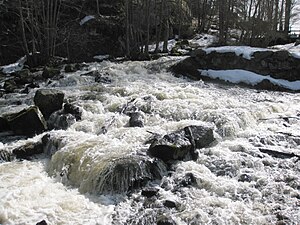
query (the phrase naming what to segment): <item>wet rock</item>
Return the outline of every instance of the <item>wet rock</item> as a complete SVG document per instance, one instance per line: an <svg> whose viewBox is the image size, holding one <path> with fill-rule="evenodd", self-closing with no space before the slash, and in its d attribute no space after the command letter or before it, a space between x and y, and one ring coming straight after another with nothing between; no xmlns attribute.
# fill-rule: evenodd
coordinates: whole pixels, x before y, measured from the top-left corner
<svg viewBox="0 0 300 225"><path fill-rule="evenodd" d="M45 67L43 70L42 77L46 79L50 78L54 78L56 76L60 75L60 69L58 69L51 67Z"/></svg>
<svg viewBox="0 0 300 225"><path fill-rule="evenodd" d="M33 77L33 76L29 69L23 69L23 70L16 72L16 80L15 78L16 83L20 85L24 85L30 83L32 83L34 78Z"/></svg>
<svg viewBox="0 0 300 225"><path fill-rule="evenodd" d="M0 132L3 132L11 130L10 129L9 124L6 118L0 117Z"/></svg>
<svg viewBox="0 0 300 225"><path fill-rule="evenodd" d="M246 174L241 174L238 180L238 181L243 182L251 182L252 181L252 177L250 175Z"/></svg>
<svg viewBox="0 0 300 225"><path fill-rule="evenodd" d="M35 105L39 107L40 110L46 119L48 119L52 113L58 110L62 109L62 106L64 98L64 93L60 91L52 89L39 89L41 90L37 90L34 97L34 101Z"/></svg>
<svg viewBox="0 0 300 225"><path fill-rule="evenodd" d="M254 86L257 88L265 90L278 91L286 91L289 89L284 88L272 83L272 82L266 79L263 80Z"/></svg>
<svg viewBox="0 0 300 225"><path fill-rule="evenodd" d="M36 224L37 225L47 225L47 222L44 220L41 221Z"/></svg>
<svg viewBox="0 0 300 225"><path fill-rule="evenodd" d="M75 65L71 64L67 64L67 66L66 64L64 70L67 74L68 73L76 72L77 71L77 67L76 69Z"/></svg>
<svg viewBox="0 0 300 225"><path fill-rule="evenodd" d="M145 156L136 156L124 157L113 160L106 165L103 169L99 175L99 179L96 187L95 193L106 194L127 193L133 191L142 187L146 185L148 181L157 179L161 179L162 175L166 172L166 167L162 161L158 160L153 160Z"/></svg>
<svg viewBox="0 0 300 225"><path fill-rule="evenodd" d="M168 208L177 208L178 203L174 202L176 201L169 200L165 200L163 203L164 206Z"/></svg>
<svg viewBox="0 0 300 225"><path fill-rule="evenodd" d="M167 162L171 160L181 160L185 158L190 152L192 149L192 145L188 138L187 138L184 130L180 130L170 134L165 135L164 137L158 140L155 140L151 145L148 151L151 156L158 158L164 161L165 162Z"/></svg>
<svg viewBox="0 0 300 225"><path fill-rule="evenodd" d="M132 127L144 127L144 118L142 113L140 112L132 112L134 113L129 113L130 118L129 122L129 126Z"/></svg>
<svg viewBox="0 0 300 225"><path fill-rule="evenodd" d="M16 80L11 79L10 80L6 80L4 83L4 86L3 87L6 93L11 93L15 92L16 89L18 89L18 86L16 82L14 81Z"/></svg>
<svg viewBox="0 0 300 225"><path fill-rule="evenodd" d="M18 113L9 115L6 117L8 121L10 127L13 132L18 135L32 136L36 134L39 134L47 130L47 125L45 120L39 109L35 106L32 106L19 112Z"/></svg>
<svg viewBox="0 0 300 225"><path fill-rule="evenodd" d="M169 217L162 215L163 216L158 216L157 221L157 225L176 225L175 221L170 217Z"/></svg>
<svg viewBox="0 0 300 225"><path fill-rule="evenodd" d="M159 191L160 190L156 188L152 188L148 187L149 188L144 188L141 193L141 195L146 197L149 198L150 198L157 195Z"/></svg>
<svg viewBox="0 0 300 225"><path fill-rule="evenodd" d="M196 184L196 179L193 173L187 173L183 178L179 179L177 183L180 183L178 184L182 187L186 187Z"/></svg>
<svg viewBox="0 0 300 225"><path fill-rule="evenodd" d="M95 82L100 83L108 84L112 83L111 77L110 79L109 76L105 75L102 75L102 74L98 72L98 73L95 74Z"/></svg>
<svg viewBox="0 0 300 225"><path fill-rule="evenodd" d="M43 153L43 146L42 142L37 142L35 143L31 142L33 143L28 143L13 150L12 153L15 155L17 159L27 159L32 156L35 155Z"/></svg>
<svg viewBox="0 0 300 225"><path fill-rule="evenodd" d="M82 111L78 106L68 103L64 104L64 108L63 106L64 112L65 114L69 114L73 115L76 119L77 120L81 120L82 112Z"/></svg>
<svg viewBox="0 0 300 225"><path fill-rule="evenodd" d="M168 134L159 139L154 140L149 149L148 152L151 156L162 159L165 163L171 160L182 160L186 158L189 159L196 159L197 155L195 151L196 148L201 148L206 147L211 144L214 140L213 129L208 127L200 126L189 126L170 134Z"/></svg>
<svg viewBox="0 0 300 225"><path fill-rule="evenodd" d="M52 129L61 130L59 129L65 130L70 127L70 126L76 122L76 120L75 116L69 113L65 113L62 111L58 111L51 114L51 115L47 122L48 122L48 126L52 131Z"/></svg>

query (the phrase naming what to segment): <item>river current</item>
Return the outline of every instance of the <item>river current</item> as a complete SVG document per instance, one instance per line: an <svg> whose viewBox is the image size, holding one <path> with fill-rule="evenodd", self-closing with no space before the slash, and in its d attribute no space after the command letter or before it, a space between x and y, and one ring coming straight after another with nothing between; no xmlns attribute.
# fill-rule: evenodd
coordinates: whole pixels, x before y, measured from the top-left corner
<svg viewBox="0 0 300 225"><path fill-rule="evenodd" d="M290 154L300 155L300 94L264 91L229 85L199 81L192 81L171 75L166 69L180 59L172 57L164 57L150 62L128 62L116 63L107 61L89 64L85 71L63 74L63 78L41 85L47 88L52 88L64 91L66 100L82 108L82 120L74 122L67 130L55 130L48 132L55 142L45 153L30 160L4 162L0 162L0 224L34 224L43 220L52 225L63 224L115 225L120 224L155 224L155 217L161 214L170 218L178 225L217 224L275 224L280 221L289 224L298 224L300 220L300 157L276 157L260 150L263 149ZM216 140L209 148L198 149L199 157L196 161L182 161L172 165L172 170L161 179L146 185L159 188L159 195L151 207L147 207L143 196L137 191L130 194L100 194L97 181L104 167L115 159L146 151L149 146L145 142L151 137L152 133L167 134L189 125L205 124L213 127ZM0 114L18 111L32 104L36 89L27 94L8 94L0 98ZM123 111L128 109L141 111L143 115L145 127L128 127L129 116ZM7 151L31 141L39 140L45 133L32 138L13 141L1 139L0 149ZM174 191L177 181L188 173L192 173L196 180L194 185ZM81 75L91 70L97 70L111 79L112 83L104 84L95 83L93 76ZM177 208L166 208L161 204L165 199L180 203Z"/></svg>

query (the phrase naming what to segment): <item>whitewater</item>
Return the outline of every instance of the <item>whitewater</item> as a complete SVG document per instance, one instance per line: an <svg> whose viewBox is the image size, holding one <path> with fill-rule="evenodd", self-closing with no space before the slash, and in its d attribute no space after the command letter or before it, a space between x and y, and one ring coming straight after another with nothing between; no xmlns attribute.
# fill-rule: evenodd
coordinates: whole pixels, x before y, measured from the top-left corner
<svg viewBox="0 0 300 225"><path fill-rule="evenodd" d="M298 224L300 220L300 157L277 157L260 150L265 149L288 154L300 155L300 93L294 93L265 91L213 82L194 81L181 77L176 77L167 71L169 67L183 58L177 57L163 57L157 60L144 62L111 62L91 63L83 70L72 73L63 73L63 78L40 84L44 88L50 88L63 91L68 102L80 107L83 119L73 122L67 130L54 130L46 132L52 140L44 154L34 157L30 160L17 160L10 162L0 162L0 225L19 224L35 224L43 220L52 225L63 224L114 225L121 224L156 224L158 217L164 216L179 225L218 224L274 224L281 222L288 224ZM153 199L146 199L139 189L130 193L108 193L101 182L106 174L105 170L113 162L134 155L144 157L149 146L146 142L155 134L167 134L190 125L202 125L213 126L215 142L207 148L197 149L199 156L197 160L177 161L167 171L161 168L162 178L144 184L159 189L159 195ZM0 99L0 114L17 112L32 104L36 88L26 94L15 93L3 95ZM26 143L40 140L46 133L30 138L0 138L0 150L9 151ZM145 127L128 127L129 116L125 111L139 111L143 116ZM94 82L95 78L86 72L97 71L109 78L113 82L104 84ZM178 187L178 183L187 174L194 174L195 184L185 187ZM166 199L177 203L176 207L165 207L163 203Z"/></svg>

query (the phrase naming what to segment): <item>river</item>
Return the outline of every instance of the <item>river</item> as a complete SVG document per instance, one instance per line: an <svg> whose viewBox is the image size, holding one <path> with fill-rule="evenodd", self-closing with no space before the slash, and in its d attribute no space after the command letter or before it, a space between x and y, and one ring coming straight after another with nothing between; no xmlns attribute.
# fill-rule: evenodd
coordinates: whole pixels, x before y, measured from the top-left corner
<svg viewBox="0 0 300 225"><path fill-rule="evenodd" d="M99 63L91 63L86 70L66 74L59 80L41 84L42 87L58 89L64 91L66 100L82 108L82 120L75 122L66 130L55 130L48 132L55 143L46 153L29 160L20 160L0 163L0 224L35 224L43 220L52 225L65 224L106 224L154 224L158 216L166 216L179 225L216 224L275 224L279 221L289 224L297 224L300 220L300 157L275 157L260 150L264 149L291 154L300 155L300 94L264 91L210 82L192 81L180 77L176 77L167 71L168 67L178 61L176 57L164 57L150 62L126 62L118 63L106 61ZM159 189L159 195L149 204L138 190L130 194L115 194L99 193L99 175L111 161L134 154L144 154L149 145L144 143L151 137L151 133L167 134L189 125L205 124L214 128L215 142L208 148L198 149L199 158L195 161L181 161L172 165L172 169L159 180L152 181L146 185ZM32 104L36 89L27 94L7 94L0 98L0 114L18 111ZM142 111L145 127L128 127L129 116L123 112L128 109ZM0 149L7 151L31 141L39 140L45 133L31 138L12 141L1 139ZM81 74L97 69L113 81L107 84L95 83L94 77ZM192 173L196 180L194 184L174 191L178 181L188 173ZM178 203L177 208L167 208L161 203L168 200Z"/></svg>

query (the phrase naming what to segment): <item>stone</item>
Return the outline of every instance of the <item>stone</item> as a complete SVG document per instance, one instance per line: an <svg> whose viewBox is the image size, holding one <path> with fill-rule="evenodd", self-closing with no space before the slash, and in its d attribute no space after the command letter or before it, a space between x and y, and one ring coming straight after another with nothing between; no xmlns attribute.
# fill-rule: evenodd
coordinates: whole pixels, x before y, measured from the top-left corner
<svg viewBox="0 0 300 225"><path fill-rule="evenodd" d="M33 76L29 69L23 69L23 70L16 72L16 83L20 85L24 85L30 83L34 82L33 81Z"/></svg>
<svg viewBox="0 0 300 225"><path fill-rule="evenodd" d="M42 75L42 77L46 79L55 77L56 76L60 75L60 70L55 68L49 67L44 67Z"/></svg>
<svg viewBox="0 0 300 225"><path fill-rule="evenodd" d="M47 225L47 222L44 220L41 221L36 224L37 225Z"/></svg>
<svg viewBox="0 0 300 225"><path fill-rule="evenodd" d="M61 111L57 111L52 114L51 115L47 121L48 123L48 128L52 130L52 129L59 130L67 130L70 126L76 122L76 119L74 115L67 113L66 114Z"/></svg>
<svg viewBox="0 0 300 225"><path fill-rule="evenodd" d="M129 113L130 117L129 123L129 127L144 127L144 117L142 113L140 112L132 112L134 113Z"/></svg>
<svg viewBox="0 0 300 225"><path fill-rule="evenodd" d="M74 116L78 122L79 119L80 120L81 120L82 112L82 111L79 107L74 105L70 103L65 103L63 109L64 109L64 113L67 114L75 115Z"/></svg>
<svg viewBox="0 0 300 225"><path fill-rule="evenodd" d="M63 102L64 98L64 93L60 91L52 89L40 89L36 91L34 98L34 102L36 106L38 106L43 115L44 115L45 119L48 119L52 113L58 110L62 109Z"/></svg>
<svg viewBox="0 0 300 225"><path fill-rule="evenodd" d="M76 72L77 71L77 67L76 69L75 65L71 64L67 64L67 66L66 64L64 70L67 74L68 73Z"/></svg>
<svg viewBox="0 0 300 225"><path fill-rule="evenodd" d="M13 79L9 79L11 80L7 80L4 82L4 86L3 87L6 93L11 93L15 92L16 88L17 90L18 88L16 81Z"/></svg>
<svg viewBox="0 0 300 225"><path fill-rule="evenodd" d="M265 90L278 91L287 91L287 89L283 87L277 86L279 85L274 84L270 81L266 79L263 80L254 86L257 88Z"/></svg>
<svg viewBox="0 0 300 225"><path fill-rule="evenodd" d="M276 60L284 61L288 59L290 57L290 53L288 51L284 50L279 50L281 51L276 51L273 53L273 57L272 58Z"/></svg>
<svg viewBox="0 0 300 225"><path fill-rule="evenodd" d="M157 221L157 225L176 225L175 221L170 217L169 217L162 215L160 216L158 216Z"/></svg>
<svg viewBox="0 0 300 225"><path fill-rule="evenodd" d="M166 135L164 137L158 140L155 140L151 145L148 151L151 156L158 158L164 161L165 162L167 162L171 160L183 160L189 153L192 149L192 145L189 139L187 138L184 130L180 130Z"/></svg>
<svg viewBox="0 0 300 225"><path fill-rule="evenodd" d="M6 117L10 127L14 134L19 135L32 136L36 134L39 134L47 130L47 125L45 120L39 109L35 106L32 106L19 112L14 114L9 115Z"/></svg>
<svg viewBox="0 0 300 225"><path fill-rule="evenodd" d="M128 157L122 157L112 160L104 166L99 175L99 179L97 183L95 192L101 194L115 194L126 193L131 192L137 189L144 187L147 183L149 181L157 179L161 179L163 174L167 171L165 164L159 160L153 160L146 156L132 155Z"/></svg>
<svg viewBox="0 0 300 225"><path fill-rule="evenodd" d="M251 182L252 181L252 177L250 175L246 174L241 174L239 177L238 181L243 182Z"/></svg>
<svg viewBox="0 0 300 225"><path fill-rule="evenodd" d="M159 191L160 190L156 188L146 187L148 188L144 188L141 193L141 195L146 197L149 198L150 198L157 195Z"/></svg>
<svg viewBox="0 0 300 225"><path fill-rule="evenodd" d="M35 155L43 153L43 146L42 142L37 142L35 143L31 142L33 143L28 143L24 145L12 150L12 152L16 157L18 159L27 159L32 156Z"/></svg>
<svg viewBox="0 0 300 225"><path fill-rule="evenodd" d="M163 203L164 206L168 208L177 208L177 203L174 201L169 200L165 200Z"/></svg>
<svg viewBox="0 0 300 225"><path fill-rule="evenodd" d="M178 184L182 187L186 187L196 184L196 179L193 173L187 173L183 178L179 179L180 180L175 183L180 183Z"/></svg>
<svg viewBox="0 0 300 225"><path fill-rule="evenodd" d="M0 117L0 132L3 132L11 130L10 129L9 124L6 118L2 117Z"/></svg>
<svg viewBox="0 0 300 225"><path fill-rule="evenodd" d="M258 62L262 61L262 60L270 58L273 54L273 52L271 51L256 51L258 52L254 52L252 56L253 60L257 61Z"/></svg>
<svg viewBox="0 0 300 225"><path fill-rule="evenodd" d="M108 84L112 83L111 77L110 79L109 76L105 75L102 75L101 73L96 73L95 76L95 82L99 83Z"/></svg>
<svg viewBox="0 0 300 225"><path fill-rule="evenodd" d="M171 160L182 160L186 158L195 160L197 157L195 150L197 148L201 148L209 146L214 140L213 129L209 127L201 126L189 126L174 132L166 135L161 138L155 139L149 147L148 154L154 157L162 159L165 163Z"/></svg>

